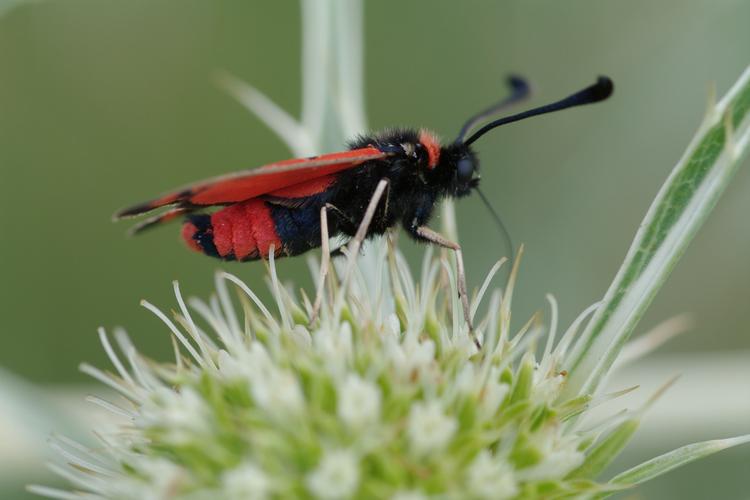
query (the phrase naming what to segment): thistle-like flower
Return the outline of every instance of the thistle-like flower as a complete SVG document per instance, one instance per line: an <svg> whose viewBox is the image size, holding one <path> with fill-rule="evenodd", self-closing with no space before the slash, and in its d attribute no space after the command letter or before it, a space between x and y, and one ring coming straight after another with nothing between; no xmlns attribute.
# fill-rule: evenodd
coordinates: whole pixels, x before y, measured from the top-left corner
<svg viewBox="0 0 750 500"><path fill-rule="evenodd" d="M120 393L119 400L90 399L118 418L116 429L96 434L101 444L92 451L63 438L54 440L68 465L52 467L76 486L79 494L34 486L34 491L56 498L468 498L494 498L586 496L619 490L628 484L595 482L596 475L614 458L636 426L640 413L621 413L598 425L582 426L580 417L598 403L617 395L561 399L567 355L576 342L580 325L598 306L587 308L557 340L557 324L546 327L535 316L518 331L510 331L510 309L518 261L504 293L488 287L502 263L495 265L471 304L474 312L487 296L487 313L476 322L483 346L479 352L468 334L458 302L453 268L444 257L433 258L428 251L419 281L414 279L399 251L379 244L370 248L379 253L378 288L371 289L356 270L343 294L343 307L336 308L336 298L324 300L319 320L309 327L312 306L303 294L301 301L279 282L272 261L269 284L275 296L274 315L238 277L220 272L216 278L216 294L207 301L183 299L177 282L174 287L178 309L172 320L145 301L175 338L175 361L170 364L156 363L139 354L123 331L115 331L116 349L103 329L99 337L116 371L109 373L84 364L81 369ZM332 288L345 281L346 266L339 266L328 281ZM386 307L386 314L371 313Z"/></svg>
<svg viewBox="0 0 750 500"><path fill-rule="evenodd" d="M416 283L399 251L376 245L370 250L380 252L379 287L371 290L355 272L344 295L342 312L336 315L335 299L325 301L318 323L309 327L310 303L299 300L279 282L273 266L269 281L276 300L274 315L239 278L223 273L217 276L217 294L206 302L191 299L185 303L178 286L174 285L179 310L171 320L148 302L143 304L157 314L180 345L173 364L159 364L138 354L123 331L114 332L119 355L103 330L99 335L116 371L111 374L84 364L83 370L121 393L121 400L92 399L121 419L116 431L98 434L102 449L87 452L67 440L57 441L68 460L68 468L56 468L83 491L105 498L134 498L142 494L215 498L393 498L408 494L446 498L511 498L521 493L596 493L609 488L570 474L581 465L602 429L566 425L592 405L590 398L557 401L565 378L563 361L589 308L556 343L539 357L534 354L544 328L535 318L517 332L510 332L510 307L517 266L505 294L487 287L501 265L495 266L473 303L474 311L489 293L487 314L476 322L483 341L482 352L473 345L462 318L452 267L445 258L425 257L423 274ZM329 279L332 287L343 281L343 267ZM371 314L384 304L390 310L385 314ZM233 301L231 287L239 293Z"/></svg>

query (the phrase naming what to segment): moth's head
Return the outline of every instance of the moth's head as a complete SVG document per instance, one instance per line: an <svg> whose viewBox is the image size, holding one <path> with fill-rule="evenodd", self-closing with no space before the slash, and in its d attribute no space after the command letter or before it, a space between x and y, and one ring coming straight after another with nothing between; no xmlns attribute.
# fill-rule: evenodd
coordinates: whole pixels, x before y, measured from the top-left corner
<svg viewBox="0 0 750 500"><path fill-rule="evenodd" d="M426 183L443 192L448 196L459 197L467 195L477 186L479 181L478 170L478 161L476 156L468 145L454 143L443 147L433 133L422 129L419 134L419 143L418 148L421 152L419 165L422 177Z"/></svg>
<svg viewBox="0 0 750 500"><path fill-rule="evenodd" d="M462 197L471 193L473 189L477 188L480 180L479 169L479 161L476 155L469 146L461 144L452 144L442 148L442 159L441 163L438 167L442 178L441 182L447 195L455 197Z"/></svg>

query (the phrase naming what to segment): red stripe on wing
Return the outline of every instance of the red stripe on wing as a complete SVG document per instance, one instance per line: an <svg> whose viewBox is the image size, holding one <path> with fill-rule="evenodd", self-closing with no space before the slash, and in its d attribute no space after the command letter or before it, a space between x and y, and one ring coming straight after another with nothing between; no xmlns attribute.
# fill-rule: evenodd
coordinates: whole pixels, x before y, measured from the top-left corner
<svg viewBox="0 0 750 500"><path fill-rule="evenodd" d="M334 183L336 176L333 174L313 179L309 181L297 184L267 193L270 196L282 198L302 198L320 193L325 191Z"/></svg>
<svg viewBox="0 0 750 500"><path fill-rule="evenodd" d="M322 155L310 158L292 159L270 164L256 169L225 175L197 183L147 202L122 210L115 214L116 218L141 214L166 205L181 204L185 206L207 206L238 202L343 171L354 167L371 160L381 159L389 155L373 147L358 149Z"/></svg>

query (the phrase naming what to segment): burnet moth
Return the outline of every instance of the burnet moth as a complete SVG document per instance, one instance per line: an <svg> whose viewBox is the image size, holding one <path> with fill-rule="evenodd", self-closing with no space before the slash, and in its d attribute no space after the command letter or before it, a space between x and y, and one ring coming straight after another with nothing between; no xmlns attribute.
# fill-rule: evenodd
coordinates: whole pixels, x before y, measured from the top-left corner
<svg viewBox="0 0 750 500"><path fill-rule="evenodd" d="M524 80L513 76L510 80L511 93L507 98L468 119L453 142L443 144L428 130L394 129L370 136L361 136L350 143L347 151L279 162L202 181L116 212L115 219L140 215L162 207L170 207L167 211L144 221L132 229L134 233L183 216L182 236L192 250L228 261L266 260L273 251L274 258L298 255L326 244L328 236L343 236L362 239L381 234L400 223L412 238L454 250L457 257L458 286L466 321L473 337L460 246L427 226L438 202L445 197L461 198L476 190L487 205L489 200L479 191L479 162L472 145L487 132L500 126L550 112L601 101L609 97L614 89L610 78L601 77L593 84L559 101L480 125L505 107L526 97L530 90ZM320 292L316 301L315 312L320 302Z"/></svg>

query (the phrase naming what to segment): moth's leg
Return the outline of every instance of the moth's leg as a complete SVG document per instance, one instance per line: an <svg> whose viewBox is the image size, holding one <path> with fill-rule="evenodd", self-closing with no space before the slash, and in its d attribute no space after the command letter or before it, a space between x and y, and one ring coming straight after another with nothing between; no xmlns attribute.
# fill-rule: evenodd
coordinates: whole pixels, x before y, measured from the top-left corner
<svg viewBox="0 0 750 500"><path fill-rule="evenodd" d="M426 241L454 251L456 255L457 271L457 281L459 296L462 306L464 318L468 326L470 335L477 348L481 350L481 345L475 334L471 320L465 273L461 248L460 245L449 240L440 234L426 226L415 226L406 227L415 239Z"/></svg>
<svg viewBox="0 0 750 500"><path fill-rule="evenodd" d="M379 181L367 207L364 215L354 236L349 244L349 249L353 252L358 253L362 243L367 236L367 232L372 222L377 210L377 207L385 191L389 188L390 184L389 180L384 178Z"/></svg>
<svg viewBox="0 0 750 500"><path fill-rule="evenodd" d="M381 221L387 218L388 212L391 183L389 179L383 177L379 182L368 205L368 211L370 206L375 206L374 212L369 217L366 211L358 228L352 219L347 219L348 223L355 229L349 233L354 235L348 242L335 249L331 253L331 257L335 258L341 256L345 255L343 249L349 246L355 239L358 231L364 230L363 235L357 246L360 247L373 221ZM381 191L380 184L385 184L385 188ZM384 197L382 208L379 200ZM346 214L341 213L342 217L346 217Z"/></svg>
<svg viewBox="0 0 750 500"><path fill-rule="evenodd" d="M353 270L354 262L353 258L359 251L375 214L378 204L388 184L387 179L381 179L378 184L371 198L364 215L354 236L348 244L349 254L349 262L343 279L342 290L346 288L349 279ZM323 289L325 278L330 266L330 250L328 246L328 223L327 216L328 210L335 214L340 215L342 211L327 203L321 210L321 222L322 242L324 256L321 265L320 279L316 293L316 297L311 318L311 323L316 319L321 305Z"/></svg>
<svg viewBox="0 0 750 500"><path fill-rule="evenodd" d="M316 295L309 323L312 325L317 318L322 302L322 298L324 291L326 277L329 271L330 259L329 237L327 212L328 210L328 203L320 209L321 237L321 247L322 253L321 258L319 278L316 291Z"/></svg>
<svg viewBox="0 0 750 500"><path fill-rule="evenodd" d="M316 292L316 296L309 322L312 325L316 320L320 310L325 286L325 281L330 268L330 262L332 255L329 244L328 215L330 213L334 215L346 224L350 224L355 227L354 223L348 217L345 213L330 203L326 203L320 210L321 236L321 247L322 253L319 277ZM340 247L332 252L336 254L340 253Z"/></svg>
<svg viewBox="0 0 750 500"><path fill-rule="evenodd" d="M385 182L386 184L384 195L384 200L383 204L382 209L378 214L382 219L387 219L389 206L391 184L389 179L385 178L379 182Z"/></svg>

